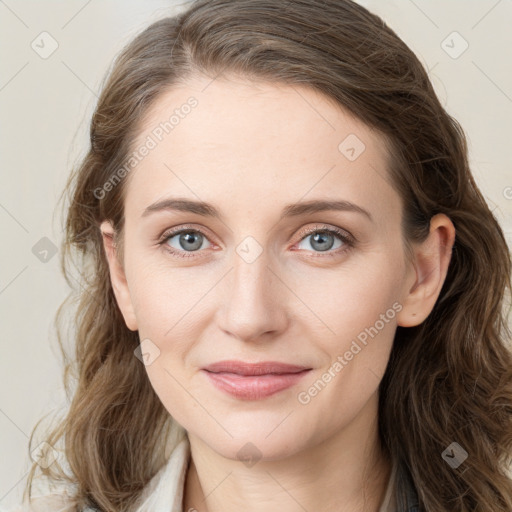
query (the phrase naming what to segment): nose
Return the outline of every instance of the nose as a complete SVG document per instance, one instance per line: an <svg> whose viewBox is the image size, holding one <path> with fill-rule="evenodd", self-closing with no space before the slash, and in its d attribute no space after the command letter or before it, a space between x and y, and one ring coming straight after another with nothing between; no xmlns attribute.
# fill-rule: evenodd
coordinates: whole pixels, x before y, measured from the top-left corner
<svg viewBox="0 0 512 512"><path fill-rule="evenodd" d="M223 303L219 308L217 314L217 321L220 328L229 335L241 341L253 342L266 341L273 339L286 329L289 319L286 308L287 307L286 294L290 294L275 270L271 268L265 251L254 261L248 262L234 252L233 267L224 280L221 299Z"/></svg>

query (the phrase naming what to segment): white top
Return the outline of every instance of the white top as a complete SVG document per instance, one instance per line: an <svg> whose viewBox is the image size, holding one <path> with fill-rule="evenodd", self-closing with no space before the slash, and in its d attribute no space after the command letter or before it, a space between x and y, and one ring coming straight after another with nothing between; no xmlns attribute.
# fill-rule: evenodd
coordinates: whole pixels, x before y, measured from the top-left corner
<svg viewBox="0 0 512 512"><path fill-rule="evenodd" d="M161 468L147 484L138 500L136 512L187 512L182 509L182 505L185 481L190 454L190 445L187 435L176 446L165 465ZM67 494L64 489L59 492L40 494L34 493L31 508L26 503L8 511L10 512L71 512L75 503L71 494ZM394 495L394 490L396 474L396 467L394 466L391 473L384 499L378 512L395 512Z"/></svg>

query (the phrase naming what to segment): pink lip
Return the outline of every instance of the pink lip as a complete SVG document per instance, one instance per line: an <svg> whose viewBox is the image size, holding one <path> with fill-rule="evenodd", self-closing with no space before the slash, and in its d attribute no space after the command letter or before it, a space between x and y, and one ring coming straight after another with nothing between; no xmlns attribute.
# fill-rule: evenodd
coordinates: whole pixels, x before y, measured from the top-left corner
<svg viewBox="0 0 512 512"><path fill-rule="evenodd" d="M241 361L220 361L202 369L216 387L240 399L253 400L264 398L290 387L297 383L312 368L276 362L245 363Z"/></svg>

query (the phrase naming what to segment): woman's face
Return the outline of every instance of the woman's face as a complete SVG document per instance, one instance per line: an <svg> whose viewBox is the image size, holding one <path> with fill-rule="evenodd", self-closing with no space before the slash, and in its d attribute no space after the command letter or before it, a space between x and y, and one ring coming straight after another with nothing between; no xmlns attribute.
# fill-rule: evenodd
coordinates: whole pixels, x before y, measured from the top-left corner
<svg viewBox="0 0 512 512"><path fill-rule="evenodd" d="M266 459L280 458L318 444L362 418L374 417L378 386L386 368L396 327L406 313L403 302L417 277L405 260L401 232L401 200L387 179L387 154L382 140L375 132L318 93L305 88L231 80L195 79L162 95L151 108L134 148L140 160L130 171L125 200L124 280L113 272L115 294L129 329L139 330L144 362L151 383L166 409L186 430L226 457L234 458L248 442ZM249 363L278 362L307 368L300 375L246 377L207 372L203 368L226 359ZM151 205L179 199L176 207L158 208Z"/></svg>

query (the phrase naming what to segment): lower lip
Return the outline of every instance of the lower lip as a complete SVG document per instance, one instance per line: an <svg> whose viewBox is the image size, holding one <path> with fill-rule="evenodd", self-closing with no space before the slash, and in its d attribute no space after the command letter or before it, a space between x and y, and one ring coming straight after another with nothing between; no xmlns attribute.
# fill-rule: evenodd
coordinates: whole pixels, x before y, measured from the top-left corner
<svg viewBox="0 0 512 512"><path fill-rule="evenodd" d="M284 390L298 383L310 370L305 370L297 373L281 374L269 374L257 376L243 376L236 374L224 372L215 373L204 370L203 371L217 388L230 394L238 399L253 400L262 399Z"/></svg>

